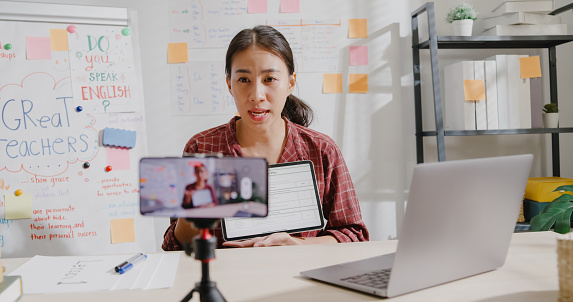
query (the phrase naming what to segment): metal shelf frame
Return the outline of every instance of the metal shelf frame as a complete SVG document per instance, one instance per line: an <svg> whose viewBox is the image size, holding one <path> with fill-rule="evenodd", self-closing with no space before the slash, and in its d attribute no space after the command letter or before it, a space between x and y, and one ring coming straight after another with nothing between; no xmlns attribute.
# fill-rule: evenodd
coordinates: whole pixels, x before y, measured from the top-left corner
<svg viewBox="0 0 573 302"><path fill-rule="evenodd" d="M438 161L446 161L445 146L445 136L505 135L520 134L551 134L552 142L552 162L553 176L560 176L559 133L573 133L573 128L561 128L549 129L545 128L485 130L473 130L445 131L444 129L438 54L438 49L521 49L525 48L532 49L547 48L549 60L549 76L550 102L557 104L558 100L557 92L556 51L556 46L573 41L573 35L533 36L437 36L433 2L428 2L416 10L411 14L412 22L413 75L414 81L416 145L417 163L424 163L424 157L423 136L435 136L437 141ZM420 53L421 49L429 49L430 55L435 121L435 131L424 131L422 120L422 102L420 64ZM429 39L420 43L418 17L423 13L427 13Z"/></svg>

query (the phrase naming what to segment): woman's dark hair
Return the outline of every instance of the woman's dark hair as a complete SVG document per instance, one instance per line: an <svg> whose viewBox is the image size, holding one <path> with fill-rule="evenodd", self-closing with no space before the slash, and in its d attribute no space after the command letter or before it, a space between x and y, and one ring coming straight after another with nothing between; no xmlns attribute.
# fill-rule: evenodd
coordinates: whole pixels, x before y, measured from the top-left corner
<svg viewBox="0 0 573 302"><path fill-rule="evenodd" d="M289 75L294 75L294 61L292 51L285 37L278 31L272 27L260 25L250 29L245 29L239 32L231 41L227 50L225 71L228 78L231 76L231 65L235 54L253 46L256 46L272 53L281 58L285 63L288 69ZM295 123L306 127L310 125L314 117L314 113L310 106L300 99L291 94L287 98L285 105L280 116L285 116L291 121Z"/></svg>

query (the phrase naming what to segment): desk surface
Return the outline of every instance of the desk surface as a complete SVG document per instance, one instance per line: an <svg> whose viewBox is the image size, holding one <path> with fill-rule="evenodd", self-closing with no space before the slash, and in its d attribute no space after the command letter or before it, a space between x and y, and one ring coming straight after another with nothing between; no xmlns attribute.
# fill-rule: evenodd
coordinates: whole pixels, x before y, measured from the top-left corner
<svg viewBox="0 0 573 302"><path fill-rule="evenodd" d="M373 242L239 249L224 249L215 251L217 259L211 262L211 278L228 301L357 301L376 301L380 298L340 288L302 277L299 272L304 270L395 252L397 241L378 241ZM479 301L483 302L504 301L526 302L531 301L558 301L558 279L556 255L556 234L551 232L514 233L505 266L497 270L391 299L393 301ZM45 295L24 295L20 302L43 301L179 301L194 287L194 283L200 281L200 263L182 253L173 288L154 290L131 290ZM25 262L28 258L1 259L8 273ZM199 297L195 294L192 301L199 301Z"/></svg>

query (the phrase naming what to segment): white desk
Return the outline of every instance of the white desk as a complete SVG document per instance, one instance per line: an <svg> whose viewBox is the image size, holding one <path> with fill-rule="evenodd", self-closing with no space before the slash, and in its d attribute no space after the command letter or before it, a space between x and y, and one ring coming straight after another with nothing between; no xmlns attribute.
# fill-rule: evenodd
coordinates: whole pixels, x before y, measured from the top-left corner
<svg viewBox="0 0 573 302"><path fill-rule="evenodd" d="M380 298L324 284L298 275L300 271L364 258L395 251L397 241L380 241L375 242L259 248L217 250L217 259L211 262L211 278L228 301L287 301L291 302L314 301L376 301ZM505 265L497 270L391 299L391 301L479 301L483 302L504 301L526 302L531 301L557 301L558 293L558 284L556 254L556 234L551 232L521 233L514 234ZM20 302L38 301L106 301L178 301L186 295L200 279L200 263L182 253L174 286L168 289L152 290L113 291L50 295L24 295ZM27 258L1 259L9 272L25 262ZM192 301L199 301L199 296L195 294Z"/></svg>

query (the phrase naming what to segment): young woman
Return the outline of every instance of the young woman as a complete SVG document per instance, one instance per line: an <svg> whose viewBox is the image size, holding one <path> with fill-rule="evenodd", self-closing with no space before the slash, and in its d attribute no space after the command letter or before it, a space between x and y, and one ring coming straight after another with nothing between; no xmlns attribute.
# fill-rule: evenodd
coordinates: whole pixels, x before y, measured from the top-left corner
<svg viewBox="0 0 573 302"><path fill-rule="evenodd" d="M309 231L296 234L278 233L239 242L223 242L220 227L214 230L219 246L238 247L250 247L360 241L368 241L369 234L362 220L359 205L349 173L340 150L331 138L307 127L312 120L313 113L309 106L291 94L295 87L294 62L291 48L282 34L270 26L258 26L251 29L245 29L238 33L230 43L226 57L226 80L229 90L235 101L240 117L233 117L229 123L202 132L192 137L186 145L184 152L193 153L221 153L226 156L245 157L264 157L271 164L304 160L309 160L313 162L325 219L328 221L324 230ZM166 250L178 250L182 248L181 242L190 242L199 231L184 219L172 219L170 227L166 231L162 248Z"/></svg>

